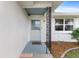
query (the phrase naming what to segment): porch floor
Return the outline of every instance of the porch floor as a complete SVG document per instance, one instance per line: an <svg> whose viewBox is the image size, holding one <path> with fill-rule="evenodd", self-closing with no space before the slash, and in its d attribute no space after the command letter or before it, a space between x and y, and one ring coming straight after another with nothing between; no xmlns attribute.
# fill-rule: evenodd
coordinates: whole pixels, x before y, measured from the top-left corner
<svg viewBox="0 0 79 59"><path fill-rule="evenodd" d="M51 43L52 45L52 50L51 48L53 57L57 58L61 58L59 57L67 50L71 48L79 47L79 45L77 43L73 42L55 42L55 41Z"/></svg>
<svg viewBox="0 0 79 59"><path fill-rule="evenodd" d="M49 57L53 57L52 56L49 51L48 48L47 48L45 43L37 44L32 44L32 42L29 42L25 47L21 55L20 56L21 58L25 58L29 57L34 58L39 58L39 57L41 58L44 57L42 58L47 57L45 58ZM46 49L48 53L47 55L46 53Z"/></svg>

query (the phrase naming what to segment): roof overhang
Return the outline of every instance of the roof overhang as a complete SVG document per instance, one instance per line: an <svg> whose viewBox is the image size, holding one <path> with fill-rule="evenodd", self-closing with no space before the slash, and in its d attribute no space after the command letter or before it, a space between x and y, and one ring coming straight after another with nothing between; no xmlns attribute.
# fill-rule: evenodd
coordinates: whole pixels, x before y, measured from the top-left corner
<svg viewBox="0 0 79 59"><path fill-rule="evenodd" d="M79 18L79 13L53 13L53 17L56 18Z"/></svg>
<svg viewBox="0 0 79 59"><path fill-rule="evenodd" d="M23 8L43 8L52 7L54 11L62 2L60 1L18 1L18 2L21 6Z"/></svg>
<svg viewBox="0 0 79 59"><path fill-rule="evenodd" d="M54 11L62 2L63 4L63 1L62 1L53 1L52 6Z"/></svg>

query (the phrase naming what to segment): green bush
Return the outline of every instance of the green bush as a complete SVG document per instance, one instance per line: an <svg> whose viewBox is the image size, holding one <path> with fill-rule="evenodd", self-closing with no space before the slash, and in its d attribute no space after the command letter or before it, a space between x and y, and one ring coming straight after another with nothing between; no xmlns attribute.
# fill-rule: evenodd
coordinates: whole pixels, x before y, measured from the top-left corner
<svg viewBox="0 0 79 59"><path fill-rule="evenodd" d="M77 40L79 43L79 28L78 28L74 30L73 30L71 34L72 38Z"/></svg>

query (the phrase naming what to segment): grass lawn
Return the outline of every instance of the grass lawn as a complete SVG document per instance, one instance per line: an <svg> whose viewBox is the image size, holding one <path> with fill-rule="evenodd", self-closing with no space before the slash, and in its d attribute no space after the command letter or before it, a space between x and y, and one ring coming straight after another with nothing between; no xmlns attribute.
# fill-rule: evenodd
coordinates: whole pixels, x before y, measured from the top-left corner
<svg viewBox="0 0 79 59"><path fill-rule="evenodd" d="M64 57L67 58L79 58L79 49L74 49L76 50L72 50L67 53Z"/></svg>

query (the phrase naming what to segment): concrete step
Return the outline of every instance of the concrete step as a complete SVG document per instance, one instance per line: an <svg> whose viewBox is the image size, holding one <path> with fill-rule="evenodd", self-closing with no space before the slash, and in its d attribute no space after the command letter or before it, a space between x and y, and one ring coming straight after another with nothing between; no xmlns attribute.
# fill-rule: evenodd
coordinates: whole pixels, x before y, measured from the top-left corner
<svg viewBox="0 0 79 59"><path fill-rule="evenodd" d="M52 58L54 57L50 54L22 54L21 53L20 58Z"/></svg>
<svg viewBox="0 0 79 59"><path fill-rule="evenodd" d="M35 54L34 53L33 58L52 58L54 57L50 54Z"/></svg>

